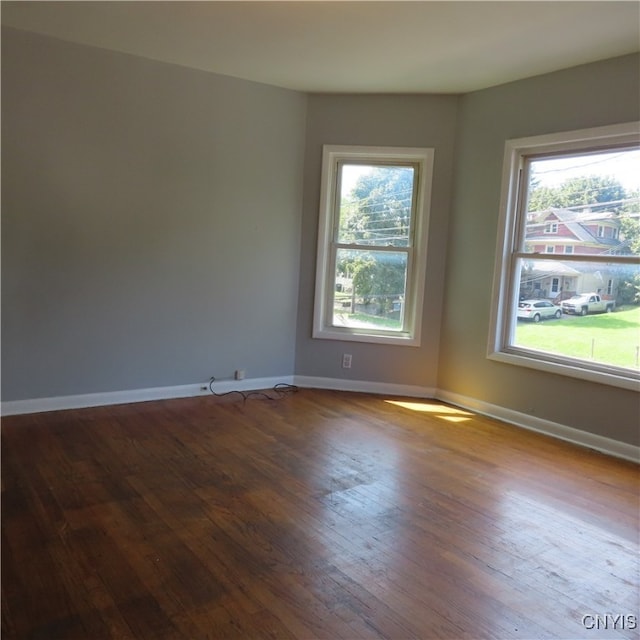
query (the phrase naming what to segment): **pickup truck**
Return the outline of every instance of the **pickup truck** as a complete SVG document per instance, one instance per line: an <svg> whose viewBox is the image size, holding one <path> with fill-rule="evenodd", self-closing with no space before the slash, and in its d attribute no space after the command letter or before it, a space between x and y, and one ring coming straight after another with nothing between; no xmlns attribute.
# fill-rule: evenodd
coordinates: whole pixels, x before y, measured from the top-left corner
<svg viewBox="0 0 640 640"><path fill-rule="evenodd" d="M616 306L613 300L603 300L600 295L595 293L583 293L564 300L561 304L562 312L566 314L582 315L583 316L588 314L597 313L612 312Z"/></svg>

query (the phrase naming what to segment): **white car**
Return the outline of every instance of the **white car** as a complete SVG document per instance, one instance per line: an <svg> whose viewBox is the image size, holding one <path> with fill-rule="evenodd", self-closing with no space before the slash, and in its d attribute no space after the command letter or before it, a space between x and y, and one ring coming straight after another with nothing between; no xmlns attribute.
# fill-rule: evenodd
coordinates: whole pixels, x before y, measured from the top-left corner
<svg viewBox="0 0 640 640"><path fill-rule="evenodd" d="M527 319L536 322L546 318L555 318L559 319L562 315L562 311L560 307L555 305L548 301L544 300L524 300L518 303L517 317L520 319Z"/></svg>

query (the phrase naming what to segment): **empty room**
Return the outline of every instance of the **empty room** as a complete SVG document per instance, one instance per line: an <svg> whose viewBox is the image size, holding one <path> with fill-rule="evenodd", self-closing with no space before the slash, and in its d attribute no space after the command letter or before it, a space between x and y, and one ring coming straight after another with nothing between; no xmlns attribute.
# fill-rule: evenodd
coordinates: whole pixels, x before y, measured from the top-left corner
<svg viewBox="0 0 640 640"><path fill-rule="evenodd" d="M2 637L8 639L388 639L637 638L640 631L640 526L640 4L636 2L311 2L2 2L2 216L1 227Z"/></svg>

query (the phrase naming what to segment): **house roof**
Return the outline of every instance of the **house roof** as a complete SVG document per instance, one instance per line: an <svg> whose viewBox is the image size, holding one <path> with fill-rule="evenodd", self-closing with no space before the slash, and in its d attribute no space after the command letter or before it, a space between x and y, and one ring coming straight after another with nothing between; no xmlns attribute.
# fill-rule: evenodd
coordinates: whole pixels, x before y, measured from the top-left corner
<svg viewBox="0 0 640 640"><path fill-rule="evenodd" d="M529 266L529 272L543 275L552 276L558 275L561 276L575 276L580 275L581 272L565 263L557 261L533 260L526 260L524 264Z"/></svg>
<svg viewBox="0 0 640 640"><path fill-rule="evenodd" d="M527 242L557 242L577 244L582 243L597 245L610 248L619 246L623 243L618 239L599 237L590 231L586 223L603 222L617 222L617 217L615 213L607 211L599 212L592 212L582 209L578 210L559 208L551 208L531 215L530 222L527 226L528 231L534 227L542 227L547 220L553 216L553 220L563 224L572 234L573 238L551 234L535 232L527 235Z"/></svg>

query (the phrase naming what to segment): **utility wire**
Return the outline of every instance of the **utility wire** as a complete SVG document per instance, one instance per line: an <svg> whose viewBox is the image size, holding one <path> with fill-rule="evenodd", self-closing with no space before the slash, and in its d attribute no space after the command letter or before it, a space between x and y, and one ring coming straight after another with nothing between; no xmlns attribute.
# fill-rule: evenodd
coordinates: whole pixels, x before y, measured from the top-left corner
<svg viewBox="0 0 640 640"><path fill-rule="evenodd" d="M296 392L300 389L296 385L292 385L284 383L279 383L274 386L270 392L262 391L250 391L246 392L238 390L233 390L226 392L219 393L214 390L213 386L216 381L215 377L211 377L209 384L209 389L212 394L217 397L223 397L233 395L235 394L241 396L244 402L253 397L260 397L271 401L281 399L288 395Z"/></svg>

